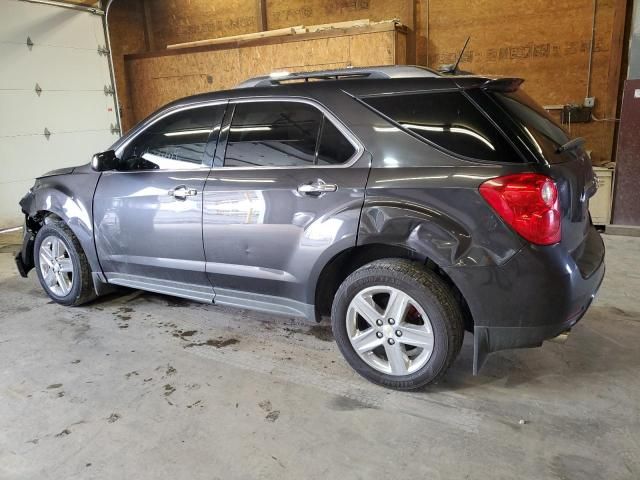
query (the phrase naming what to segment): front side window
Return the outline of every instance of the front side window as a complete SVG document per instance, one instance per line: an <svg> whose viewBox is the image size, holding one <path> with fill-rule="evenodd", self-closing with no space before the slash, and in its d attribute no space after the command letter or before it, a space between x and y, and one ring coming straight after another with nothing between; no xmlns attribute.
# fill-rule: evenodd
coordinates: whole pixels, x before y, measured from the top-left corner
<svg viewBox="0 0 640 480"><path fill-rule="evenodd" d="M322 165L332 165L346 163L355 153L355 148L339 130L334 124L325 117L318 148L317 164Z"/></svg>
<svg viewBox="0 0 640 480"><path fill-rule="evenodd" d="M506 162L517 162L522 160L505 138L477 107L460 92L448 92L388 95L363 98L364 102L405 129L448 151L465 157L483 160Z"/></svg>
<svg viewBox="0 0 640 480"><path fill-rule="evenodd" d="M275 167L288 166L330 165L343 163L350 159L355 152L355 148L335 126L319 109L307 103L286 101L267 101L263 102L240 103L236 104L229 132L224 163L224 167L271 166Z"/></svg>
<svg viewBox="0 0 640 480"><path fill-rule="evenodd" d="M139 135L125 148L120 160L120 170L150 170L159 169L176 170L191 169L205 166L205 149L208 142L216 140L225 108L224 104L186 109L169 115L150 126Z"/></svg>

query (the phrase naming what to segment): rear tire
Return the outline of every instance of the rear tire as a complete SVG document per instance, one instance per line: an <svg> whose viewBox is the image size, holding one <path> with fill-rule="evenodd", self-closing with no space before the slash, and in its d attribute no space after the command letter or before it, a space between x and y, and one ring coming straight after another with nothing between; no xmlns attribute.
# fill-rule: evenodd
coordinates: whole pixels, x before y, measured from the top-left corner
<svg viewBox="0 0 640 480"><path fill-rule="evenodd" d="M383 259L368 264L355 271L342 283L335 296L331 314L333 334L344 357L356 372L374 383L387 387L400 390L416 389L437 381L443 376L460 351L464 333L464 323L460 307L451 290L439 276L418 263L403 259Z"/></svg>
<svg viewBox="0 0 640 480"><path fill-rule="evenodd" d="M39 280L43 288L50 298L60 304L67 306L79 306L96 298L89 263L79 242L71 230L61 221L44 225L37 233L34 246L34 262Z"/></svg>

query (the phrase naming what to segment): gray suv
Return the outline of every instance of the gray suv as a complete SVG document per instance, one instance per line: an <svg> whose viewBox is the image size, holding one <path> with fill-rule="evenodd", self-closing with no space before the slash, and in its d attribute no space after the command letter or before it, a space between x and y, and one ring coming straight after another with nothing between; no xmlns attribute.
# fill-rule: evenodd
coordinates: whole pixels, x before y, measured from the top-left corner
<svg viewBox="0 0 640 480"><path fill-rule="evenodd" d="M334 336L346 360L359 374L376 383L401 390L417 388L440 379L460 351L465 330L474 333L474 374L479 370L488 353L502 349L536 346L569 330L585 314L604 276L604 244L589 220L588 201L597 185L581 139L572 139L519 88L523 80L444 75L419 67L381 67L259 77L243 83L237 89L195 96L173 102L147 118L88 165L57 170L40 177L20 203L26 218L24 244L15 261L23 277L34 267L45 292L62 305L78 306L119 285L201 301L317 320L330 315Z"/></svg>

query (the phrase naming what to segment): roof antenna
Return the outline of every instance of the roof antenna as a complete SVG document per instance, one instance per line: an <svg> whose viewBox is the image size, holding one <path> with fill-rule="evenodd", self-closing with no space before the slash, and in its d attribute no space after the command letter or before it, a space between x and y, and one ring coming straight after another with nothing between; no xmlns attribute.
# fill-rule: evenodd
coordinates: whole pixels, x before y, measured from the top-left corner
<svg viewBox="0 0 640 480"><path fill-rule="evenodd" d="M471 37L468 36L455 64L449 65L443 65L440 70L442 73L446 73L456 75L454 74L461 73L458 69L460 63L463 57L463 55L469 43Z"/></svg>

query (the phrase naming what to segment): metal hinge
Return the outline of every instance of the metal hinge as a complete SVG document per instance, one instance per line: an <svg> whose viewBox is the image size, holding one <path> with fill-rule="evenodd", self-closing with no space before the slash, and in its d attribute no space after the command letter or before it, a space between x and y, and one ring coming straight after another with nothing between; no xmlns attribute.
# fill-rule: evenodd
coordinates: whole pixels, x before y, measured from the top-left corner
<svg viewBox="0 0 640 480"><path fill-rule="evenodd" d="M121 132L120 128L118 124L112 124L114 123L110 124L110 130L111 134L120 134Z"/></svg>
<svg viewBox="0 0 640 480"><path fill-rule="evenodd" d="M50 136L51 136L51 132L45 127L44 131L44 135L47 140L49 140Z"/></svg>
<svg viewBox="0 0 640 480"><path fill-rule="evenodd" d="M38 83L36 83L34 91L35 91L38 96L40 96L42 92L42 89Z"/></svg>
<svg viewBox="0 0 640 480"><path fill-rule="evenodd" d="M105 46L98 46L98 47L97 51L98 55L103 55L108 56L110 53L109 49Z"/></svg>
<svg viewBox="0 0 640 480"><path fill-rule="evenodd" d="M104 92L105 96L114 95L115 95L115 91L113 86L104 85Z"/></svg>
<svg viewBox="0 0 640 480"><path fill-rule="evenodd" d="M30 37L31 36L28 36L26 42L26 44L29 50L31 51L34 44Z"/></svg>

